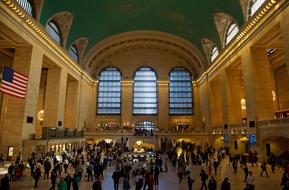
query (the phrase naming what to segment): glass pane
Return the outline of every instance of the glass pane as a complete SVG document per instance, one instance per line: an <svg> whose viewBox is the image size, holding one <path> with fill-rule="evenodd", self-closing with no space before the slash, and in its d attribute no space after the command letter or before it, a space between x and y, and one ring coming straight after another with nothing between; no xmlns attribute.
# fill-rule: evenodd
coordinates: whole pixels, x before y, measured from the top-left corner
<svg viewBox="0 0 289 190"><path fill-rule="evenodd" d="M156 74L152 69L147 67L143 67L136 71L134 79L134 88L133 109L133 113L136 114L157 114L157 79Z"/></svg>
<svg viewBox="0 0 289 190"><path fill-rule="evenodd" d="M213 62L218 55L219 54L218 50L216 46L215 45L212 49L211 54L211 62Z"/></svg>
<svg viewBox="0 0 289 190"><path fill-rule="evenodd" d="M99 81L98 86L99 84L98 91L98 102L97 113L100 114L120 114L121 112L121 74L116 68L110 67L102 71L99 77Z"/></svg>
<svg viewBox="0 0 289 190"><path fill-rule="evenodd" d="M60 44L61 40L59 30L57 26L52 22L49 22L46 27L46 30L51 37L58 43Z"/></svg>
<svg viewBox="0 0 289 190"><path fill-rule="evenodd" d="M17 0L17 2L28 14L32 16L32 6L28 0Z"/></svg>
<svg viewBox="0 0 289 190"><path fill-rule="evenodd" d="M226 36L226 45L232 40L239 31L239 30L238 26L234 23L233 23L229 26Z"/></svg>
<svg viewBox="0 0 289 190"><path fill-rule="evenodd" d="M75 47L73 45L69 50L69 54L74 61L77 62L78 62L78 53Z"/></svg>
<svg viewBox="0 0 289 190"><path fill-rule="evenodd" d="M266 3L266 0L252 0L251 3L251 5L249 9L249 15L252 16L253 16L258 9L264 4L265 1Z"/></svg>
<svg viewBox="0 0 289 190"><path fill-rule="evenodd" d="M190 73L183 68L175 68L170 74L170 89L169 87L170 95L169 100L170 104L169 106L170 114L182 115L188 114L192 114L192 78Z"/></svg>

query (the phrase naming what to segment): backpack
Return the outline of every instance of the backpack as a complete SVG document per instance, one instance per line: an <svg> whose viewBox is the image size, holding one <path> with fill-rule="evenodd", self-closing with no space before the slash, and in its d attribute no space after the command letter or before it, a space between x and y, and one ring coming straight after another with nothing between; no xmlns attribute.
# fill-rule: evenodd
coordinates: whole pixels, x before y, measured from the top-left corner
<svg viewBox="0 0 289 190"><path fill-rule="evenodd" d="M144 182L143 178L139 179L138 185L139 183L140 187L142 187Z"/></svg>
<svg viewBox="0 0 289 190"><path fill-rule="evenodd" d="M288 180L284 183L284 187L289 188L289 180Z"/></svg>
<svg viewBox="0 0 289 190"><path fill-rule="evenodd" d="M206 174L204 174L204 179L207 180L208 179L208 175Z"/></svg>

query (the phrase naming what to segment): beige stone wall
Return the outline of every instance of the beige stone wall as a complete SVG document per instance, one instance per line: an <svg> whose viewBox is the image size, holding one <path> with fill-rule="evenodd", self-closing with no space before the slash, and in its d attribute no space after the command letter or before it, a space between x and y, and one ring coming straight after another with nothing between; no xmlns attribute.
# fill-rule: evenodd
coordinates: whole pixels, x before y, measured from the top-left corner
<svg viewBox="0 0 289 190"><path fill-rule="evenodd" d="M220 76L219 76L210 81L210 90L209 92L210 96L210 100L211 118L211 123L212 127L223 127L224 122L223 121L223 111L221 91L221 85Z"/></svg>

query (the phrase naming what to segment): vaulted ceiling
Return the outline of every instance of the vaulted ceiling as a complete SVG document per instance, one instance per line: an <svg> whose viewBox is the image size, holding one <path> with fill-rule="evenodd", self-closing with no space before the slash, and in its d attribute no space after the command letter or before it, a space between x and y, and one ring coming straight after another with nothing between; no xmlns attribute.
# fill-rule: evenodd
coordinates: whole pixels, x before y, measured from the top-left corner
<svg viewBox="0 0 289 190"><path fill-rule="evenodd" d="M220 41L214 21L214 14L218 12L223 12L228 14L235 18L239 25L243 25L244 19L239 0L81 0L59 0L55 1L51 0L46 0L43 7L40 22L45 26L50 17L60 12L71 12L73 15L73 21L67 41L66 46L68 47L76 40L82 37L88 37L88 50L97 43L106 38L124 32L139 30L149 30L165 32L179 36L189 41L202 51L201 38L209 38L221 48Z"/></svg>

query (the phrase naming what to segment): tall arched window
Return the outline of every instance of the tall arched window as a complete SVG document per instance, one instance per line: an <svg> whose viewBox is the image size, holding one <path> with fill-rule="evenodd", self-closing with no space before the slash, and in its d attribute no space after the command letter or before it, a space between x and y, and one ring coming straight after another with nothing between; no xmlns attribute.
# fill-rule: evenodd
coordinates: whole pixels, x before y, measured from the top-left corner
<svg viewBox="0 0 289 190"><path fill-rule="evenodd" d="M266 0L251 0L249 8L249 15L250 17L254 15L257 10L264 4L265 1L266 3Z"/></svg>
<svg viewBox="0 0 289 190"><path fill-rule="evenodd" d="M75 46L71 46L71 48L69 50L69 54L71 57L75 62L78 62L78 52Z"/></svg>
<svg viewBox="0 0 289 190"><path fill-rule="evenodd" d="M29 0L17 0L17 2L28 14L32 16L32 6Z"/></svg>
<svg viewBox="0 0 289 190"><path fill-rule="evenodd" d="M157 114L157 77L155 71L148 67L142 67L136 71L134 78L133 102L133 114Z"/></svg>
<svg viewBox="0 0 289 190"><path fill-rule="evenodd" d="M186 69L182 68L176 68L171 71L171 72L169 76L170 80L169 93L169 110L170 114L175 115L182 115L191 114L193 113L192 92L192 77L191 75Z"/></svg>
<svg viewBox="0 0 289 190"><path fill-rule="evenodd" d="M58 43L60 44L61 42L61 38L59 29L57 25L53 22L49 22L46 26L46 30L51 37Z"/></svg>
<svg viewBox="0 0 289 190"><path fill-rule="evenodd" d="M214 46L211 50L210 57L210 61L213 62L218 55L219 53L217 46Z"/></svg>
<svg viewBox="0 0 289 190"><path fill-rule="evenodd" d="M234 23L233 24L232 22L228 28L226 35L225 43L226 45L229 44L229 43L235 36L239 31L239 30L238 26Z"/></svg>
<svg viewBox="0 0 289 190"><path fill-rule="evenodd" d="M118 69L113 67L108 67L101 72L99 77L98 90L98 99L97 113L100 114L120 114L121 112L121 75Z"/></svg>

